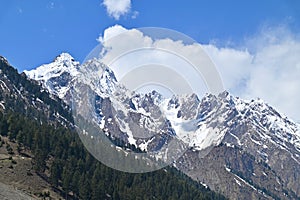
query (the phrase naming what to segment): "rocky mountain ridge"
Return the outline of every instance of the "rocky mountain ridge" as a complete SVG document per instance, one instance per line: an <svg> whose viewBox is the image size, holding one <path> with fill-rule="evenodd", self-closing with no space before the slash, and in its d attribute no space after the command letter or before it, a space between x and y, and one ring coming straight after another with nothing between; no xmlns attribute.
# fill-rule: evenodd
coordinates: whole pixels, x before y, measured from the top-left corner
<svg viewBox="0 0 300 200"><path fill-rule="evenodd" d="M193 178L202 182L217 191L222 192L228 197L245 199L249 198L249 194L256 198L274 198L291 199L300 197L299 175L300 171L300 139L299 126L261 100L246 101L231 95L226 91L218 95L208 94L200 100L196 95L176 96L170 99L165 99L155 91L151 93L143 95L129 91L118 83L112 71L106 66L97 60L92 60L80 66L72 57L66 54L62 54L52 63L40 67L35 70L25 72L29 78L39 81L51 94L59 96L67 103L77 101L78 105L86 105L83 110L89 110L87 117L96 121L104 131L129 143L135 145L139 148L148 152L160 150L165 147L174 136L188 146L184 154L174 165ZM82 82L90 87L93 92L92 99L96 99L95 103L78 102L88 96L70 96L71 91L75 89L76 83ZM206 176L204 166L210 167L208 163L216 165L215 175L221 179L235 180L230 186L224 183L216 185L216 177ZM250 162L244 162L241 158L244 158ZM230 173L224 177L224 171ZM220 167L219 163L226 163ZM262 174L268 172L270 176ZM261 176L257 177L260 171ZM76 94L81 94L78 90Z"/></svg>

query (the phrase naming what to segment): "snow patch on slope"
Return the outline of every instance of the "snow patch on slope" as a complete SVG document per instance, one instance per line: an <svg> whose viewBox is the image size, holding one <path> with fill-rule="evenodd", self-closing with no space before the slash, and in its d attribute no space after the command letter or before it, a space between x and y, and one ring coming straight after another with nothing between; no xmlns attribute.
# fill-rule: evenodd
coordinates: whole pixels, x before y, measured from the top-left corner
<svg viewBox="0 0 300 200"><path fill-rule="evenodd" d="M5 91L5 90L9 92L10 92L10 89L9 89L4 81L0 80L0 85L2 90Z"/></svg>
<svg viewBox="0 0 300 200"><path fill-rule="evenodd" d="M173 104L169 105L170 99L165 99L161 104L161 109L171 124L176 133L176 136L185 143L192 147L196 150L202 150L211 146L215 146L220 144L225 135L225 131L221 131L216 128L208 127L202 119L193 118L185 120L178 116L178 112L180 111L181 107Z"/></svg>
<svg viewBox="0 0 300 200"><path fill-rule="evenodd" d="M1 101L0 104L0 108L1 106L3 110L5 110L4 101Z"/></svg>

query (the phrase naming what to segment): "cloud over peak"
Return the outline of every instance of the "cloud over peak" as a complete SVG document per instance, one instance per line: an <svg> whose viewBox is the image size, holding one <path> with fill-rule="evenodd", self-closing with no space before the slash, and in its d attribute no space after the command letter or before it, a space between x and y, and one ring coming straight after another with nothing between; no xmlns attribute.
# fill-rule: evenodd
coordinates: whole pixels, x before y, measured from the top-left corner
<svg viewBox="0 0 300 200"><path fill-rule="evenodd" d="M277 27L265 27L256 35L251 38L247 38L242 49L249 49L247 50L240 50L240 48L230 47L232 48L220 48L213 45L204 45L203 47L217 66L223 80L226 88L235 95L248 99L261 98L289 117L300 123L300 114L298 109L300 100L300 62L299 58L300 52L300 40L299 35L290 31L288 27L282 26Z"/></svg>

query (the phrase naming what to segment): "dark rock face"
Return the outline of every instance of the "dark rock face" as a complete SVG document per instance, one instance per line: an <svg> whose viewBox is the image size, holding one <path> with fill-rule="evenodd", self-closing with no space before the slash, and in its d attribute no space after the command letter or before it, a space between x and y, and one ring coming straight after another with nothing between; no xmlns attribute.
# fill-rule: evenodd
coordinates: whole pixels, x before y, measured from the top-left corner
<svg viewBox="0 0 300 200"><path fill-rule="evenodd" d="M300 197L299 188L300 173L299 144L299 134L297 125L282 116L267 104L258 101L246 102L237 99L223 93L218 96L209 95L203 99L200 105L201 112L207 126L216 128L225 132L221 145L213 148L211 152L203 158L199 156L200 152L192 149L187 152L181 159L176 162L176 166L194 179L202 182L206 184L211 188L222 193L226 196L232 199L295 199ZM207 113L214 117L209 118Z"/></svg>
<svg viewBox="0 0 300 200"><path fill-rule="evenodd" d="M220 192L231 199L270 199L278 197L283 198L285 197L283 193L275 190L274 188L283 189L281 185L276 180L277 176L271 169L264 165L255 161L254 157L247 153L242 151L241 149L229 147L223 145L214 148L205 158L198 158L198 152L189 151L180 159L176 162L176 166L182 171L196 180L206 184L212 189Z"/></svg>

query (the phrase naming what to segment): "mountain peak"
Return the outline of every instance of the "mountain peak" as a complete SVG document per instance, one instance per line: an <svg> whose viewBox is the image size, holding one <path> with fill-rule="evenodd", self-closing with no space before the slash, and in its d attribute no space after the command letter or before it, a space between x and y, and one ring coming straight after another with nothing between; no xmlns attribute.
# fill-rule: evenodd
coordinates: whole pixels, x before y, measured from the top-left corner
<svg viewBox="0 0 300 200"><path fill-rule="evenodd" d="M26 70L23 72L30 78L42 82L43 86L51 93L53 93L61 98L63 98L66 94L70 87L70 84L74 77L78 75L79 67L80 63L79 62L74 60L74 59L70 54L66 53L62 53L56 57L52 63L42 65L33 70L28 71Z"/></svg>
<svg viewBox="0 0 300 200"><path fill-rule="evenodd" d="M24 69L24 72L29 78L42 81L46 81L50 78L55 76L56 77L62 75L65 71L73 76L75 76L76 75L78 70L79 64L79 62L74 60L74 59L70 54L66 53L61 53L63 54L58 55L52 63L42 65L33 70L28 71Z"/></svg>
<svg viewBox="0 0 300 200"><path fill-rule="evenodd" d="M81 77L83 81L87 83L92 86L93 89L98 92L98 94L106 95L110 95L115 89L115 88L117 81L113 71L106 65L98 59L94 58L93 58L84 63L80 69L80 73L84 76Z"/></svg>
<svg viewBox="0 0 300 200"><path fill-rule="evenodd" d="M62 53L55 58L54 62L58 62L69 61L74 62L75 61L73 57L68 53L63 53L65 52Z"/></svg>
<svg viewBox="0 0 300 200"><path fill-rule="evenodd" d="M1 61L7 64L8 66L9 64L6 58L0 55L0 61Z"/></svg>
<svg viewBox="0 0 300 200"><path fill-rule="evenodd" d="M227 98L231 96L229 92L225 90L225 91L222 92L218 94L218 97L223 98Z"/></svg>

